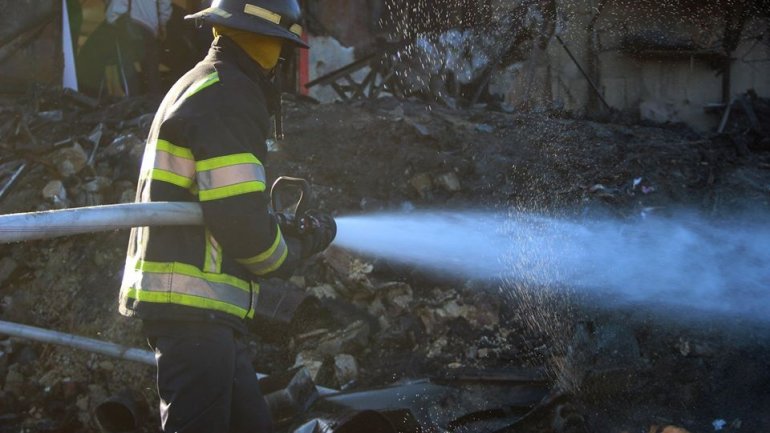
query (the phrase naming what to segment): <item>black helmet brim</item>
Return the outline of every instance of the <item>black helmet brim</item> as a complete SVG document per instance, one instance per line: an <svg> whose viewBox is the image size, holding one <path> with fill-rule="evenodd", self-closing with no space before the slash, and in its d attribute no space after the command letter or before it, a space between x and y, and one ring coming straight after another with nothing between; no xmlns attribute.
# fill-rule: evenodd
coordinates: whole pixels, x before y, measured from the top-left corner
<svg viewBox="0 0 770 433"><path fill-rule="evenodd" d="M220 25L249 32L280 38L285 40L301 48L309 48L309 45L298 35L289 30L260 18L241 14L231 14L217 7L210 7L193 14L187 15L183 17L187 20L199 20L212 25Z"/></svg>

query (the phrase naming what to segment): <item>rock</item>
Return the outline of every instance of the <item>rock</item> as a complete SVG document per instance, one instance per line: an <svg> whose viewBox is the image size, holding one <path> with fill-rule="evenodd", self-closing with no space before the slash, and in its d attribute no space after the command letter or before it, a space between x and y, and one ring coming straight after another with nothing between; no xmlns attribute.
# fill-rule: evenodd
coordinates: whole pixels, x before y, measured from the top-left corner
<svg viewBox="0 0 770 433"><path fill-rule="evenodd" d="M302 366L307 370L311 378L315 381L320 371L323 364L323 356L314 351L302 351L296 355L295 360L294 367Z"/></svg>
<svg viewBox="0 0 770 433"><path fill-rule="evenodd" d="M5 351L1 350L0 351L0 377L5 377L8 373L8 360L9 356Z"/></svg>
<svg viewBox="0 0 770 433"><path fill-rule="evenodd" d="M339 295L331 285L325 284L323 285L311 287L306 290L307 294L316 298L321 299L335 299L339 297Z"/></svg>
<svg viewBox="0 0 770 433"><path fill-rule="evenodd" d="M62 177L67 178L81 171L87 165L88 156L79 144L75 143L72 147L62 149L58 151L54 157L57 170Z"/></svg>
<svg viewBox="0 0 770 433"><path fill-rule="evenodd" d="M448 340L446 336L441 336L441 337L433 341L430 346L426 355L427 358L434 358L441 355L448 344Z"/></svg>
<svg viewBox="0 0 770 433"><path fill-rule="evenodd" d="M110 179L102 176L98 176L83 185L84 190L91 193L99 193L109 189L112 183Z"/></svg>
<svg viewBox="0 0 770 433"><path fill-rule="evenodd" d="M663 433L689 433L689 431L685 429L679 427L673 426L667 426L660 432Z"/></svg>
<svg viewBox="0 0 770 433"><path fill-rule="evenodd" d="M19 371L17 363L8 368L8 370L5 376L5 384L3 390L7 392L13 393L17 395L21 394L24 382L24 378L23 374Z"/></svg>
<svg viewBox="0 0 770 433"><path fill-rule="evenodd" d="M494 128L492 125L480 123L481 124L476 124L475 127L476 131L488 133L490 133L494 132Z"/></svg>
<svg viewBox="0 0 770 433"><path fill-rule="evenodd" d="M63 183L59 180L55 180L48 182L42 191L42 196L46 199L51 201L55 206L59 208L63 208L67 206L67 193Z"/></svg>
<svg viewBox="0 0 770 433"><path fill-rule="evenodd" d="M349 288L352 290L359 289L364 289L366 293L371 293L374 289L373 285L369 279L369 275L374 269L372 264L365 262L354 256L348 251L331 246L324 254L325 261L335 272L344 284L344 287L338 287L334 290L344 296L350 296L354 293L345 292L344 289Z"/></svg>
<svg viewBox="0 0 770 433"><path fill-rule="evenodd" d="M127 189L122 192L119 199L119 203L131 203L135 201L136 193L135 189L131 188L132 189Z"/></svg>
<svg viewBox="0 0 770 433"><path fill-rule="evenodd" d="M448 172L435 177L435 183L444 189L449 192L456 192L461 190L460 180L454 172Z"/></svg>
<svg viewBox="0 0 770 433"><path fill-rule="evenodd" d="M415 120L405 116L404 121L411 126L417 131L420 136L425 137L431 136L431 133L428 127L420 123Z"/></svg>
<svg viewBox="0 0 770 433"><path fill-rule="evenodd" d="M333 356L339 353L359 350L367 345L368 340L370 333L369 325L360 320L352 323L343 330L328 335L318 342L317 349L317 353L327 356Z"/></svg>
<svg viewBox="0 0 770 433"><path fill-rule="evenodd" d="M334 371L336 380L340 388L345 388L345 386L358 379L358 365L356 360L352 355L346 354L339 354L334 357Z"/></svg>
<svg viewBox="0 0 770 433"><path fill-rule="evenodd" d="M422 198L428 197L432 188L432 179L430 175L426 173L422 173L414 176L409 179L410 184L418 193Z"/></svg>
<svg viewBox="0 0 770 433"><path fill-rule="evenodd" d="M409 309L414 300L413 291L410 285L400 282L391 282L380 286L376 289L378 294L378 299L394 315L406 310Z"/></svg>
<svg viewBox="0 0 770 433"><path fill-rule="evenodd" d="M10 257L3 257L0 261L0 287L6 282L16 270L18 266L17 262Z"/></svg>
<svg viewBox="0 0 770 433"><path fill-rule="evenodd" d="M293 275L289 280L290 282L299 287L303 289L307 287L305 277L300 275Z"/></svg>

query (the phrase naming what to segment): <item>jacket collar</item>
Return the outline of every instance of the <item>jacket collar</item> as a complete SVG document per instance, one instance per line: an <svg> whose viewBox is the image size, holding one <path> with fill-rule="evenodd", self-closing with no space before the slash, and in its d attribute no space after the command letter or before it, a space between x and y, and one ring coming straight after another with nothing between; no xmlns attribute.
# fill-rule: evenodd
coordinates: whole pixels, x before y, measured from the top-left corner
<svg viewBox="0 0 770 433"><path fill-rule="evenodd" d="M262 89L267 99L269 107L272 111L272 102L278 98L279 91L273 83L268 79L266 71L256 62L249 57L247 53L228 37L221 35L214 39L205 60L215 62L219 61L232 64L234 65Z"/></svg>

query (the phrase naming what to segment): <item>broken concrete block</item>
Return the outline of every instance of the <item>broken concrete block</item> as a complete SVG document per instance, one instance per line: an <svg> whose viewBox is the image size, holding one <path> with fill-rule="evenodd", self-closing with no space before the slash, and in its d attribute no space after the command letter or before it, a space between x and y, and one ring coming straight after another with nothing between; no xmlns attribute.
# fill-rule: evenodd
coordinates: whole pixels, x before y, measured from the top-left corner
<svg viewBox="0 0 770 433"><path fill-rule="evenodd" d="M0 261L0 286L2 286L5 282L13 273L18 267L17 262L13 259L9 257L3 257Z"/></svg>
<svg viewBox="0 0 770 433"><path fill-rule="evenodd" d="M428 196L432 187L432 183L433 181L430 175L426 173L422 173L416 175L409 179L410 184L418 193L423 199Z"/></svg>
<svg viewBox="0 0 770 433"><path fill-rule="evenodd" d="M460 181L455 172L448 172L435 177L435 183L444 189L449 192L456 192L461 190Z"/></svg>
<svg viewBox="0 0 770 433"><path fill-rule="evenodd" d="M294 365L293 367L304 367L314 382L323 364L323 356L314 351L308 351L300 351L296 356Z"/></svg>
<svg viewBox="0 0 770 433"><path fill-rule="evenodd" d="M42 194L45 199L49 200L58 207L66 207L67 199L67 193L63 183L59 180L53 180L48 183L42 190Z"/></svg>
<svg viewBox="0 0 770 433"><path fill-rule="evenodd" d="M346 352L352 352L366 346L368 342L370 331L369 325L360 320L352 323L344 329L328 335L319 341L316 349L318 354L329 356L333 356L339 353Z"/></svg>
<svg viewBox="0 0 770 433"><path fill-rule="evenodd" d="M133 189L125 189L121 194L119 199L119 203L131 203L135 201L136 193L137 192Z"/></svg>
<svg viewBox="0 0 770 433"><path fill-rule="evenodd" d="M297 286L301 288L306 288L306 281L304 276L298 275L294 275L288 280L292 283Z"/></svg>
<svg viewBox="0 0 770 433"><path fill-rule="evenodd" d="M335 290L343 296L349 296L353 293L344 292L344 288L359 289L363 289L368 293L373 292L374 288L368 276L374 269L372 264L365 262L354 256L351 253L340 248L330 247L324 254L325 261L335 272L344 284L344 287L335 287Z"/></svg>
<svg viewBox="0 0 770 433"><path fill-rule="evenodd" d="M57 152L54 157L57 170L61 176L65 178L69 177L81 171L87 165L88 156L81 146L77 142L71 147L62 149Z"/></svg>
<svg viewBox="0 0 770 433"><path fill-rule="evenodd" d="M0 377L5 377L8 373L8 360L9 356L5 351L1 350L0 351Z"/></svg>
<svg viewBox="0 0 770 433"><path fill-rule="evenodd" d="M346 354L339 354L334 357L334 364L335 378L341 389L345 387L345 385L355 381L358 377L358 365L356 360L352 355Z"/></svg>
<svg viewBox="0 0 770 433"><path fill-rule="evenodd" d="M411 286L405 283L399 282L391 282L377 287L378 299L385 306L393 313L397 314L410 308L414 300L413 292Z"/></svg>
<svg viewBox="0 0 770 433"><path fill-rule="evenodd" d="M85 191L93 193L97 193L102 192L110 188L112 183L110 179L102 176L97 176L92 180L84 184L83 187Z"/></svg>
<svg viewBox="0 0 770 433"><path fill-rule="evenodd" d="M307 294L316 298L321 299L335 299L339 297L339 295L335 289L331 285L326 284L312 287L306 289Z"/></svg>
<svg viewBox="0 0 770 433"><path fill-rule="evenodd" d="M22 390L24 382L24 377L22 373L18 371L18 365L14 364L9 367L7 372L5 376L5 384L3 390L6 392L10 392L19 395Z"/></svg>

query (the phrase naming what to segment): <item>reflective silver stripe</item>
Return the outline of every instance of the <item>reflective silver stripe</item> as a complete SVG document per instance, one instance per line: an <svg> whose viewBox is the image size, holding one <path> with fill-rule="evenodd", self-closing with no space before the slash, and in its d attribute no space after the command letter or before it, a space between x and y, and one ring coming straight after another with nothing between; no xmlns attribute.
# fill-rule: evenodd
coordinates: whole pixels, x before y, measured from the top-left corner
<svg viewBox="0 0 770 433"><path fill-rule="evenodd" d="M280 237L279 242L274 251L267 257L259 261L251 263L247 261L238 261L241 263L251 272L257 275L263 275L273 271L279 268L288 253L288 249L285 241L279 232L278 235Z"/></svg>
<svg viewBox="0 0 770 433"><path fill-rule="evenodd" d="M176 273L171 274L161 273L145 273L141 277L141 284L134 287L141 287L141 291L154 292L167 292L202 298L200 303L194 306L206 307L206 300L214 300L227 303L248 311L251 304L251 293L225 283L216 283L199 278Z"/></svg>
<svg viewBox="0 0 770 433"><path fill-rule="evenodd" d="M195 161L188 159L179 157L161 150L158 150L156 154L154 168L159 169L173 173L191 180L195 177Z"/></svg>
<svg viewBox="0 0 770 433"><path fill-rule="evenodd" d="M221 254L221 247L211 233L206 229L206 254L204 266L204 271L211 273L221 273L221 268L222 257Z"/></svg>
<svg viewBox="0 0 770 433"><path fill-rule="evenodd" d="M258 164L249 163L247 164L240 164L227 166L210 170L198 172L198 181L199 190L208 190L256 180L266 184L266 175L264 167Z"/></svg>

